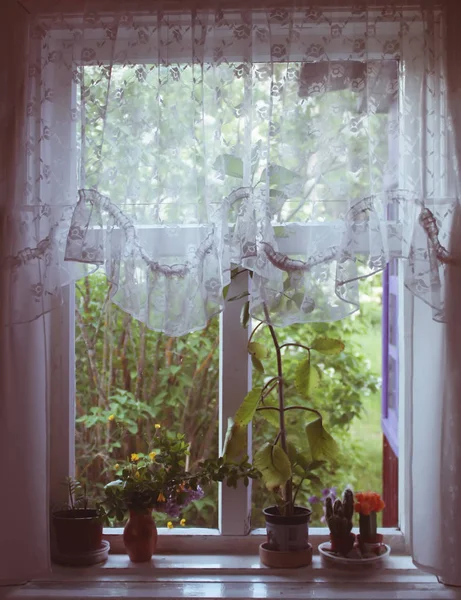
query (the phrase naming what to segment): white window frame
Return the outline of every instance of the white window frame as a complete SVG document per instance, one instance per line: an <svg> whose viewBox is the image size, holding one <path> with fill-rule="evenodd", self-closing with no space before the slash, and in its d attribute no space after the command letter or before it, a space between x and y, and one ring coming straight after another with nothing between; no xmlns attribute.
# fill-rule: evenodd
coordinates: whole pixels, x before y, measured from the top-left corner
<svg viewBox="0 0 461 600"><path fill-rule="evenodd" d="M66 491L60 483L75 471L75 319L74 286L70 284L64 288L62 309L52 314L52 360L58 362L63 374L59 385L54 385L51 395L50 486L50 502L52 506L66 501ZM251 505L251 482L247 489L241 483L236 490L220 484L219 499L219 529L188 529L169 532L160 528L161 548L167 551L177 551L176 536L181 535L181 552L197 552L197 543L200 542L200 551L214 552L233 547L238 550L238 545L244 536L246 543L254 544L255 552L265 533L264 529L250 530ZM227 418L235 413L243 398L251 388L251 368L247 351L249 331L240 326L240 311L245 299L228 303L220 318L220 348L219 443L221 449L227 425ZM394 552L402 553L406 551L405 535L407 522L404 515L408 513L408 502L404 491L409 483L408 450L404 444L405 416L408 408L402 400L399 406L399 432L401 447L405 449L399 462L399 511L400 527L382 529L386 541L391 544ZM62 130L54 132L60 143L56 145L56 151L63 160L63 141L68 140L69 152L64 157L73 167L68 168L68 189L77 191L76 176L78 157L71 151L76 148L74 126L63 117L60 122ZM63 80L63 71L57 73L54 82L55 95L52 108L67 116L75 87L69 70L64 70L68 78ZM296 252L296 246L303 243L306 227L322 227L321 223L286 226L290 231L290 237L279 239L280 251L288 253ZM408 351L405 355L405 338L399 339L399 355L405 364L400 381L401 398L410 398L405 392L409 384L403 376L407 371ZM229 297L239 294L248 288L248 275L242 274L232 282ZM111 540L112 549L123 551L120 529L106 529L104 534ZM310 528L310 538L314 546L328 539L328 528ZM398 238L396 224L389 223L390 255L398 253ZM408 298L399 304L399 310L405 319L408 308ZM248 448L251 448L251 424L248 428ZM42 198L51 192L43 190ZM58 39L63 32L56 31ZM139 57L140 63L147 58ZM69 403L62 402L67 396Z"/></svg>

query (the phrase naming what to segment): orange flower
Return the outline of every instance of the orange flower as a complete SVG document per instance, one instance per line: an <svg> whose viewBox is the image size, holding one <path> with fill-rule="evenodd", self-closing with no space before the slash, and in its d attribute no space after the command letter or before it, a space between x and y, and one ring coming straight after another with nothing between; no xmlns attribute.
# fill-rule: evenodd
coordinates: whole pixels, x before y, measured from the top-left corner
<svg viewBox="0 0 461 600"><path fill-rule="evenodd" d="M355 495L356 502L355 507L355 512L360 513L358 514L368 515L372 512L379 512L385 508L385 504L378 493L374 492L362 492Z"/></svg>

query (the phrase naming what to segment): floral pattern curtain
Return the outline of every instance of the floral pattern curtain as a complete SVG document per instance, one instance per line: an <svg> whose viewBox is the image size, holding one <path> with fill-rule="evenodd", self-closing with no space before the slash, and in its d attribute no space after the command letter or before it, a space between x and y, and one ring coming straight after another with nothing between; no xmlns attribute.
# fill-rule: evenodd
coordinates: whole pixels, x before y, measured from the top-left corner
<svg viewBox="0 0 461 600"><path fill-rule="evenodd" d="M83 17L62 12L37 17L32 25L28 88L27 178L21 215L13 221L19 245L9 260L15 283L15 321L30 320L59 303L62 285L94 268L103 268L112 283L112 300L151 328L176 336L205 326L209 318L223 309L225 288L235 267L248 268L252 275L250 311L253 316L283 326L292 322L337 320L359 309L358 280L383 269L391 256L405 258L405 285L432 307L435 319L443 319L445 266L450 259L446 247L452 212L449 121L446 111L442 36L443 12L391 3L385 8L362 4L346 9L312 7L309 3L270 9L210 9L85 13ZM33 281L26 295L22 281Z"/></svg>

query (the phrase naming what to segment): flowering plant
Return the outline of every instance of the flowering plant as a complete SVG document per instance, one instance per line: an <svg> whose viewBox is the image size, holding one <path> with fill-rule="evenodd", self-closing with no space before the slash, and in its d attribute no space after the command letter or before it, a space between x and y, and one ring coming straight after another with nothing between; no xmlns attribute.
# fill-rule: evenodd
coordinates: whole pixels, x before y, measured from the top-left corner
<svg viewBox="0 0 461 600"><path fill-rule="evenodd" d="M152 445L145 453L133 453L125 461L115 464L114 469L117 478L104 487L105 497L102 502L105 512L106 521L114 517L120 522L128 510L140 513L151 511L163 512L174 518L179 517L182 509L192 502L202 497L204 493L202 487L212 482L226 479L229 486L240 477L256 477L258 473L245 461L224 465L219 461L208 460L199 464L198 469L192 473L188 471L187 466L189 451L189 445L184 435L179 433L175 435L162 429L160 424L156 424ZM182 519L181 524L185 524Z"/></svg>
<svg viewBox="0 0 461 600"><path fill-rule="evenodd" d="M376 515L385 508L385 504L378 493L374 492L360 492L355 495L356 502L355 505L355 510L359 515L359 520L360 538L362 542L375 542L378 540L377 527L377 520Z"/></svg>
<svg viewBox="0 0 461 600"><path fill-rule="evenodd" d="M374 512L380 512L385 508L385 504L381 497L378 493L374 492L360 492L355 495L356 502L355 505L355 511L359 514L367 516Z"/></svg>

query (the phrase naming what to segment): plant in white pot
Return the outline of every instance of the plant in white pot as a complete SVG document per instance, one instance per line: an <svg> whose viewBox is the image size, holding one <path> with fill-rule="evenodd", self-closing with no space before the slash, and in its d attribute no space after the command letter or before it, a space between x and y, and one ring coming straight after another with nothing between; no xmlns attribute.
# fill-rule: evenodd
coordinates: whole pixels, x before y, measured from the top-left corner
<svg viewBox="0 0 461 600"><path fill-rule="evenodd" d="M301 357L294 374L297 391L306 401L310 400L312 391L321 384L322 373L318 366L314 364L312 358L315 353L327 355L338 354L345 348L340 340L321 337L312 340L309 345L297 342L280 344L273 326L261 321L253 331L248 342L248 348L254 367L259 370L264 370L262 361L269 356L266 347L254 340L256 332L265 326L269 329L276 355L277 373L268 379L263 387L253 388L245 398L229 425L224 448L224 459L233 461L246 453L246 427L256 417L261 417L276 427L276 435L254 452L253 466L260 471L265 487L276 494L277 503L262 509L266 520L267 542L260 546L260 560L268 566L285 567L305 566L311 563L312 548L308 541L308 525L311 513L308 508L296 505L297 495L306 481L316 484L321 483L314 471L335 458L337 448L336 443L324 427L321 413L313 407L302 404L289 404L285 396L286 377L283 366L283 352L286 347L299 347Z"/></svg>

